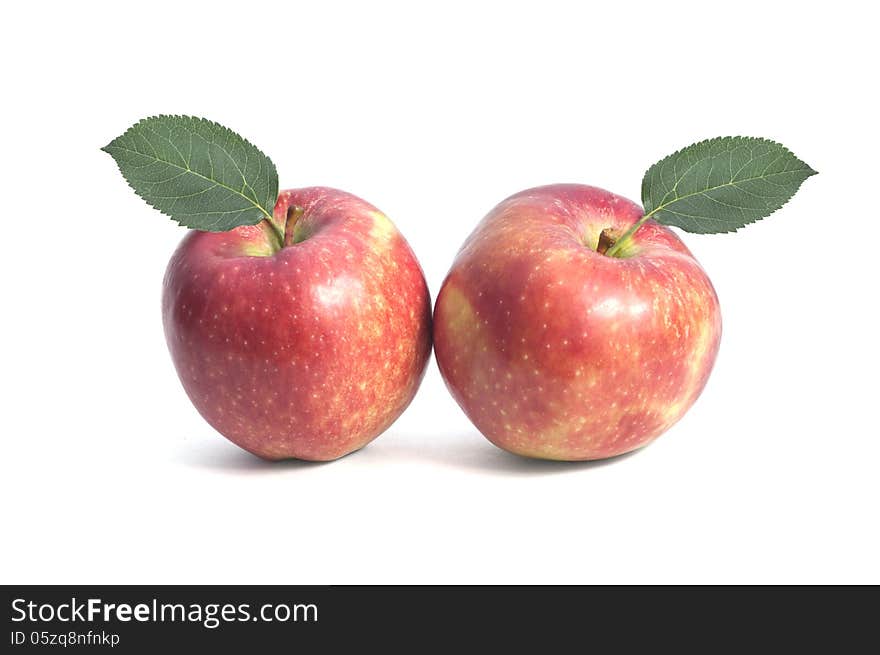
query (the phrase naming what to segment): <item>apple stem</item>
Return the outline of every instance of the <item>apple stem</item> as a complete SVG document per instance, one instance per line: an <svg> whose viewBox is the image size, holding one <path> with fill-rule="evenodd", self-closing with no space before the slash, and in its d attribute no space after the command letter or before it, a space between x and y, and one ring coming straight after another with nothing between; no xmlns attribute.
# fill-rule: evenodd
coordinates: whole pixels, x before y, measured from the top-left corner
<svg viewBox="0 0 880 655"><path fill-rule="evenodd" d="M606 254L607 250L614 244L614 240L610 233L608 229L604 229L600 233L596 250L600 254Z"/></svg>
<svg viewBox="0 0 880 655"><path fill-rule="evenodd" d="M261 221L264 232L267 232L272 240L275 241L278 249L284 248L284 236L282 231L281 231L273 220L268 218Z"/></svg>
<svg viewBox="0 0 880 655"><path fill-rule="evenodd" d="M652 211L643 216L625 231L621 237L616 240L607 249L604 253L607 256L614 256L630 241L633 234L655 213ZM601 234L600 236L600 247L602 241Z"/></svg>
<svg viewBox="0 0 880 655"><path fill-rule="evenodd" d="M288 208L283 239L283 245L286 247L294 244L294 230L299 220L304 215L304 209L297 205L292 205Z"/></svg>

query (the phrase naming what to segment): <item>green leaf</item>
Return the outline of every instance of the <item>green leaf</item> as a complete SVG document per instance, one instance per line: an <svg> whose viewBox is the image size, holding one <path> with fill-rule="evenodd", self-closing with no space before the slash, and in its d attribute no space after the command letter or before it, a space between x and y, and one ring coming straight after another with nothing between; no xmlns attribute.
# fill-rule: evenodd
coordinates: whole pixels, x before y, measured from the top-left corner
<svg viewBox="0 0 880 655"><path fill-rule="evenodd" d="M782 145L766 139L747 137L725 137L706 140L687 147L653 165L646 173L642 185L642 199L646 215L663 224L678 227L688 232L701 233L730 232L767 216L781 207L792 197L804 180L817 173Z"/></svg>
<svg viewBox="0 0 880 655"><path fill-rule="evenodd" d="M252 225L267 217L271 217L278 194L277 172L271 160L258 149L236 133L216 123L196 117L164 115L143 119L102 149L115 159L121 172L134 191L152 206L187 227L205 231L226 231L241 225Z"/></svg>

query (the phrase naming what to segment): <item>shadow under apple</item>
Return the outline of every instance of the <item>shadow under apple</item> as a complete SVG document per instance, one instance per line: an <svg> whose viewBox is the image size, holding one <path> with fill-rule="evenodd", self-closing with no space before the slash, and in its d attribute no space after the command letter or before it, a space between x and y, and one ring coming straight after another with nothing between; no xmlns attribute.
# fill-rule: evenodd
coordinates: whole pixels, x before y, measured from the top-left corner
<svg viewBox="0 0 880 655"><path fill-rule="evenodd" d="M418 461L427 461L437 465L463 470L502 475L551 475L580 472L621 462L633 456L638 450L607 459L575 462L545 460L522 457L497 448L475 430L446 436L420 436L389 433L387 440L380 438L361 451L360 456L388 462L394 461L413 465Z"/></svg>
<svg viewBox="0 0 880 655"><path fill-rule="evenodd" d="M404 434L391 431L361 449L331 462L315 462L293 459L278 461L265 460L222 440L207 441L182 449L180 460L189 467L217 472L267 474L288 473L294 470L315 469L345 460L372 465L418 466L425 462L454 469L498 475L555 475L578 472L623 462L639 452L635 451L604 460L572 462L525 458L497 448L475 431L440 436Z"/></svg>
<svg viewBox="0 0 880 655"><path fill-rule="evenodd" d="M189 467L217 472L266 474L288 472L294 470L318 468L333 462L315 462L303 460L291 459L276 461L265 460L223 440L217 439L207 442L183 449L180 458L183 464Z"/></svg>

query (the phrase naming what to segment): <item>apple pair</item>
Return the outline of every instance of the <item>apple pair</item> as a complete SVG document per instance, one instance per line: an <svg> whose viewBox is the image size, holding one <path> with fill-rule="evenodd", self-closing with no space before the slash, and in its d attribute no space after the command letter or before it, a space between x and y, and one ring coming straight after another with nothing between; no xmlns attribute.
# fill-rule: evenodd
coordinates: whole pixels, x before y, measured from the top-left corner
<svg viewBox="0 0 880 655"><path fill-rule="evenodd" d="M490 212L464 243L440 291L432 319L428 289L418 261L402 235L381 211L349 193L320 187L279 192L272 161L239 136L214 123L188 117L156 117L142 121L106 147L135 191L151 204L192 229L171 259L164 282L163 320L171 355L185 390L202 416L230 441L265 459L333 460L362 447L383 432L407 407L419 387L433 343L439 367L450 391L477 428L495 445L520 455L557 460L585 460L616 456L647 444L682 417L706 385L722 336L720 309L711 282L681 240L663 223L698 232L735 230L779 207L813 171L777 144L763 140L713 140L692 146L651 167L642 186L645 208L599 188L573 184L543 186L513 195Z"/></svg>

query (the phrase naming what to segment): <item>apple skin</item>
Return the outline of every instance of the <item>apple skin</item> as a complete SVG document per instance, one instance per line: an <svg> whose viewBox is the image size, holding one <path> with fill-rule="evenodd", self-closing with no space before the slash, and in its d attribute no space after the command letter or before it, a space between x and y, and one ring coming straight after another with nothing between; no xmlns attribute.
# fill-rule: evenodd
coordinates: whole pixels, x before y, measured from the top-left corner
<svg viewBox="0 0 880 655"><path fill-rule="evenodd" d="M609 257L596 251L600 233L606 228L616 238L644 214L642 208L627 199L591 186L561 184L528 189L503 201L489 213L463 245L438 295L434 315L434 351L440 370L451 393L478 430L494 444L513 453L534 458L575 461L613 457L644 446L673 425L689 409L704 388L719 350L721 317L717 296L709 279L680 239L669 229L649 220L635 234L621 256Z"/></svg>
<svg viewBox="0 0 880 655"><path fill-rule="evenodd" d="M221 434L245 450L268 460L294 458L317 461L333 460L362 447L383 432L407 407L419 387L431 349L431 318L430 297L420 265L405 239L387 217L367 202L339 190L315 187L280 192L273 216L282 231L289 206L300 206L304 212L295 225L296 242L280 250L267 222L219 233L192 231L183 240L169 263L163 289L163 323L171 356L186 393L202 416Z"/></svg>

